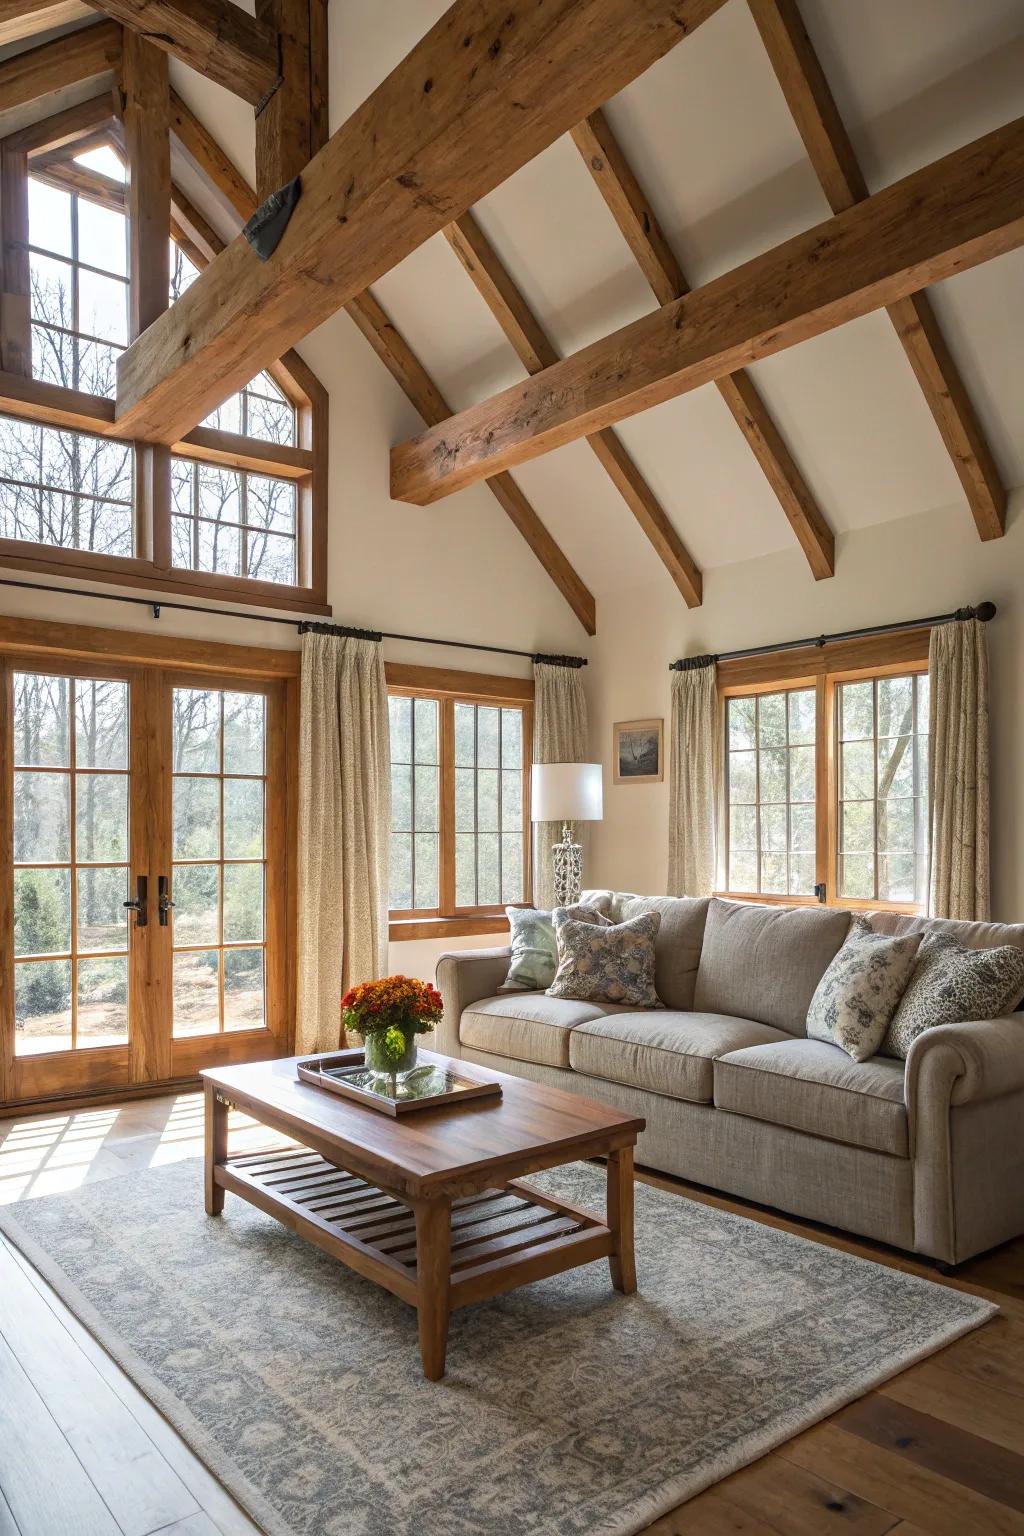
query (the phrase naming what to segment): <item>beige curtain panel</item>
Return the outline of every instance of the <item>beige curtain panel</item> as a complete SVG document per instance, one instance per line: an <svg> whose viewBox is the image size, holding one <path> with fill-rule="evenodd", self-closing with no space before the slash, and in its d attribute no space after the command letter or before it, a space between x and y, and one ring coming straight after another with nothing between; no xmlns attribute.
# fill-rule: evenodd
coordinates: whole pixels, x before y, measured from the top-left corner
<svg viewBox="0 0 1024 1536"><path fill-rule="evenodd" d="M990 918L989 853L989 692L986 626L973 617L935 626L931 632L929 654L929 760L930 852L929 912L931 916L984 922Z"/></svg>
<svg viewBox="0 0 1024 1536"><path fill-rule="evenodd" d="M387 967L388 914L388 858L390 831L390 754L387 691L380 642L309 632L302 637L299 797L298 983L296 1048L299 1052L336 1049L340 1038L340 997L349 986L385 974Z"/></svg>
<svg viewBox="0 0 1024 1536"><path fill-rule="evenodd" d="M717 868L717 836L721 749L717 668L713 663L673 672L670 732L669 836L668 895L699 897L709 894L715 887Z"/></svg>
<svg viewBox="0 0 1024 1536"><path fill-rule="evenodd" d="M580 669L542 663L534 663L535 686L533 760L537 763L576 763L589 761L589 739L587 709ZM533 834L533 901L538 908L551 908L554 898L552 845L561 839L562 827L560 823L535 823ZM583 842L582 831L584 824L572 823L575 842Z"/></svg>

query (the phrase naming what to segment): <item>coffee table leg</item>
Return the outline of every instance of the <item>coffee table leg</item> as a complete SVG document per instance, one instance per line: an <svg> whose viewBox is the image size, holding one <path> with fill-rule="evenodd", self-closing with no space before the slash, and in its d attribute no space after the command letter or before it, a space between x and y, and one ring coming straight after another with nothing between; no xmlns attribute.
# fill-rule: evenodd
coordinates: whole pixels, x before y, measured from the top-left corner
<svg viewBox="0 0 1024 1536"><path fill-rule="evenodd" d="M612 1283L615 1289L626 1294L633 1294L637 1288L634 1252L634 1226L633 1147L627 1147L609 1154L607 1162L607 1221L615 1246L609 1260Z"/></svg>
<svg viewBox="0 0 1024 1536"><path fill-rule="evenodd" d="M223 1212L225 1190L215 1182L214 1171L216 1166L226 1161L228 1141L228 1107L219 1096L213 1084L206 1081L205 1088L205 1208L208 1215L219 1215Z"/></svg>
<svg viewBox="0 0 1024 1536"><path fill-rule="evenodd" d="M419 1202L415 1208L417 1244L417 1300L419 1337L424 1376L435 1382L444 1376L449 1318L451 1212L449 1200L441 1198Z"/></svg>

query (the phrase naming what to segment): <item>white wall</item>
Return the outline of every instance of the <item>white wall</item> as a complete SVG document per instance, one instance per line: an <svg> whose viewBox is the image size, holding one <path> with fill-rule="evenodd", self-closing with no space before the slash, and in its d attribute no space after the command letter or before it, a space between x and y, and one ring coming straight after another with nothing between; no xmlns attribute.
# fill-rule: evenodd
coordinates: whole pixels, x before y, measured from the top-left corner
<svg viewBox="0 0 1024 1536"><path fill-rule="evenodd" d="M612 722L669 715L670 661L682 655L723 651L942 612L989 599L1000 609L989 629L991 662L993 914L1001 920L1021 921L1024 916L1024 689L1021 664L1024 641L1024 493L1012 499L1006 538L982 544L965 505L860 530L838 540L836 577L814 583L801 553L779 554L714 570L706 575L703 607L689 612L666 584L627 591L598 603L598 629L587 674L593 752L605 765L605 820L594 827L586 884L663 894L667 879L668 733L666 728L666 780L659 785L617 786L611 782Z"/></svg>

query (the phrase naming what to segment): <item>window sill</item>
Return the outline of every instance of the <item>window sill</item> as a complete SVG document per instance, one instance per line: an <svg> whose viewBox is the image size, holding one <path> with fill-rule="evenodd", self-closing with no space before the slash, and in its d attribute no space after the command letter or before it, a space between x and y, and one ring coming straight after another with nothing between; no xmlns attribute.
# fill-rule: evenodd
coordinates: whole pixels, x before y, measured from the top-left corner
<svg viewBox="0 0 1024 1536"><path fill-rule="evenodd" d="M462 917L432 917L405 919L392 919L389 923L389 941L394 942L413 940L467 937L477 935L499 934L507 935L509 931L508 919L502 914L479 914Z"/></svg>

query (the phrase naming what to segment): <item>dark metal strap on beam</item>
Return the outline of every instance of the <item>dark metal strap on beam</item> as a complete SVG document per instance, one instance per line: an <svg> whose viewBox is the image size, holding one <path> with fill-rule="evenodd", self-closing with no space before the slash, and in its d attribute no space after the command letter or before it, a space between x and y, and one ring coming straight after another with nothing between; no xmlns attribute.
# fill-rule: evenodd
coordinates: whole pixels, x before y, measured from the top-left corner
<svg viewBox="0 0 1024 1536"><path fill-rule="evenodd" d="M986 601L974 606L968 605L948 613L922 618L885 624L720 653L678 659L669 665L669 671L686 671L702 668L721 662L813 647L822 648L830 644L855 640L872 636L930 627L952 622L976 619L987 624L995 616L997 609L994 603Z"/></svg>

